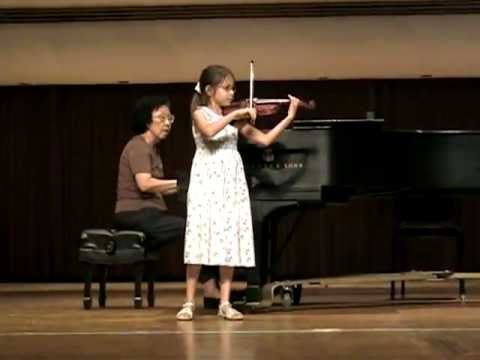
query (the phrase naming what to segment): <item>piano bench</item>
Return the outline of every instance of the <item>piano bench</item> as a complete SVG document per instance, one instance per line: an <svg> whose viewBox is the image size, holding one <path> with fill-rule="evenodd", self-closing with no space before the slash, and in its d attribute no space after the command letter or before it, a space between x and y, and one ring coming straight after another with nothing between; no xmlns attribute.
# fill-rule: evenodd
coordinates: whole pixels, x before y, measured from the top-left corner
<svg viewBox="0 0 480 360"><path fill-rule="evenodd" d="M145 271L148 279L148 288L147 297L149 307L153 307L155 300L154 286L155 276L153 262L159 259L159 252L146 252L145 247L145 237L144 233L136 231L119 231L103 229L89 229L83 231L81 235L81 244L79 248L78 258L84 268L84 280L83 303L84 309L90 309L92 305L91 287L94 271L96 267L99 269L99 284L98 301L99 307L104 308L106 305L106 283L109 268L116 265L132 265L134 272L134 307L138 309L142 307L142 282Z"/></svg>
<svg viewBox="0 0 480 360"><path fill-rule="evenodd" d="M462 271L464 252L464 237L462 227L453 222L445 221L434 222L418 221L402 221L396 226L394 230L392 252L392 263L394 272L402 271L406 271L406 245L405 240L409 239L416 240L423 238L439 237L455 241L456 250L455 271ZM464 302L466 294L465 279L458 279L459 283L459 299ZM393 301L395 298L395 281L391 281L391 285L390 296ZM405 281L401 281L401 299L405 298Z"/></svg>

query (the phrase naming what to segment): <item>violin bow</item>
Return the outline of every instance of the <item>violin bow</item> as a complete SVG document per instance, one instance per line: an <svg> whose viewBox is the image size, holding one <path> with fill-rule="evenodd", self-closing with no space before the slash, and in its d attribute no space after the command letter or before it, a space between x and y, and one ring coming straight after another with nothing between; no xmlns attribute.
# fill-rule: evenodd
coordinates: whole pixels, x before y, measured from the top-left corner
<svg viewBox="0 0 480 360"><path fill-rule="evenodd" d="M252 59L250 62L250 68L249 87L249 107L252 108L253 106L253 91L254 73L254 62Z"/></svg>

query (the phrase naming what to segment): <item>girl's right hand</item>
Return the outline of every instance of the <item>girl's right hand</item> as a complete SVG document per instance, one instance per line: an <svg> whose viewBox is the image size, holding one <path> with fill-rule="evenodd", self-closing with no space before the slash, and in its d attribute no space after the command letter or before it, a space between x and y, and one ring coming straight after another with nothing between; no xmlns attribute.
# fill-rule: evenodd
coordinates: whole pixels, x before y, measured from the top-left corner
<svg viewBox="0 0 480 360"><path fill-rule="evenodd" d="M256 119L257 114L255 108L250 108L246 107L248 108L243 108L236 110L235 119L236 120L244 120L249 119L250 123L254 124Z"/></svg>
<svg viewBox="0 0 480 360"><path fill-rule="evenodd" d="M253 125L254 125L256 120L257 114L256 108L247 108L249 115L250 119L250 123Z"/></svg>

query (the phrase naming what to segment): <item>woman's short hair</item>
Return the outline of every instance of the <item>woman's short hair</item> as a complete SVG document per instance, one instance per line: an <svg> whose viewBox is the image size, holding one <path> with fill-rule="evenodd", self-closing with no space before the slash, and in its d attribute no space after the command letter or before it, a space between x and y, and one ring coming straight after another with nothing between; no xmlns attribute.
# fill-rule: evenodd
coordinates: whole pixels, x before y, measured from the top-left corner
<svg viewBox="0 0 480 360"><path fill-rule="evenodd" d="M146 96L141 98L135 103L131 119L131 127L132 131L136 134L142 134L148 129L148 125L152 122L152 112L162 106L170 107L170 101L168 97L164 95L155 95L151 96Z"/></svg>

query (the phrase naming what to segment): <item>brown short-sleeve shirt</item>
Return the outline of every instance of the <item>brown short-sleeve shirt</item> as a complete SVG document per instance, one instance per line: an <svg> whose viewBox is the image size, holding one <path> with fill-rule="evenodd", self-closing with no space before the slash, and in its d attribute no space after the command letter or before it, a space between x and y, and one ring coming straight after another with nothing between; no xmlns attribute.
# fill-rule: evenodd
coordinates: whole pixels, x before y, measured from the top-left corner
<svg viewBox="0 0 480 360"><path fill-rule="evenodd" d="M119 166L117 190L117 200L115 210L116 213L126 211L133 211L148 207L160 208L162 211L167 209L164 199L160 193L142 192L138 187L134 176L139 173L149 173L155 178L160 179L164 177L163 163L161 157L152 145L147 143L141 134L132 138L126 145L120 157Z"/></svg>

